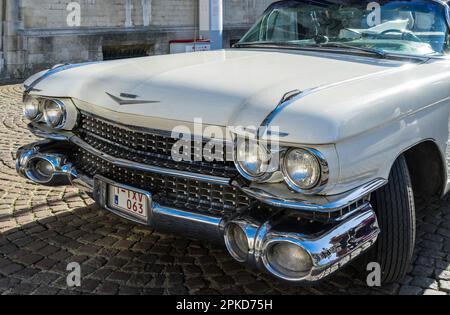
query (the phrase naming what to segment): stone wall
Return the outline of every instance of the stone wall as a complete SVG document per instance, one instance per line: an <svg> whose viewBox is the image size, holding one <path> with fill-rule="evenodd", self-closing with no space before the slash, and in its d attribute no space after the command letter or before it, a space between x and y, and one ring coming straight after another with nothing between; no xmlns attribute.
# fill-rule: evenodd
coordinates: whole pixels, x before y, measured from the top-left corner
<svg viewBox="0 0 450 315"><path fill-rule="evenodd" d="M144 47L151 54L165 54L169 52L169 41L177 39L191 39L199 36L199 0L81 0L75 1L53 0L0 0L0 8L6 9L3 31L3 43L0 56L1 78L22 79L35 72L59 63L103 60L103 47L126 46L135 45ZM230 41L239 39L248 28L273 0L224 0L224 46L228 48ZM78 26L68 8L68 4L79 5L80 18Z"/></svg>

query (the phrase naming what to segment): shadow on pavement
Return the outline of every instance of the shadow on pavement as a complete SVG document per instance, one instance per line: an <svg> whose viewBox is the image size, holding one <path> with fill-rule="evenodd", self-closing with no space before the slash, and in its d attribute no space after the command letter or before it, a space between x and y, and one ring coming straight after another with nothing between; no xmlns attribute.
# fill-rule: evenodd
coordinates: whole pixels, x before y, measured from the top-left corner
<svg viewBox="0 0 450 315"><path fill-rule="evenodd" d="M316 286L298 286L276 280L269 275L249 270L232 260L223 248L217 245L160 233L125 221L99 208L95 204L47 217L7 231L0 236L0 293L11 294L78 294L82 293L119 294L291 294L371 294L394 293L398 290L399 284L377 289L370 289L358 278L355 270L351 267ZM70 262L80 262L82 273L82 284L80 288L68 289L66 279L69 272L65 270Z"/></svg>

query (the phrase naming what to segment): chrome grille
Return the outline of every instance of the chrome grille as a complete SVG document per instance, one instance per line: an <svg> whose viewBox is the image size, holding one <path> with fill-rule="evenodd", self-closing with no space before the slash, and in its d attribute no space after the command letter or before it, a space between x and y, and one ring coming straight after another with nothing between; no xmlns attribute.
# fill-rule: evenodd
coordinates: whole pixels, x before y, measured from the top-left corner
<svg viewBox="0 0 450 315"><path fill-rule="evenodd" d="M270 211L275 209L265 205L232 186L210 183L167 175L163 175L116 166L99 157L88 152L80 147L75 147L73 161L77 162L77 170L92 178L100 175L116 182L138 188L152 193L154 200L163 206L222 215L229 215L254 209ZM77 135L95 149L114 157L143 164L181 171L214 176L230 179L238 178L239 174L233 162L177 162L172 160L171 154L172 146L179 140L157 130L142 129L119 125L115 123L86 113L82 113ZM329 222L339 218L355 209L359 204L355 204L339 211L329 213L303 212L298 212L298 215L318 222ZM198 154L193 149L192 160ZM192 147L196 147L195 140Z"/></svg>
<svg viewBox="0 0 450 315"><path fill-rule="evenodd" d="M75 153L74 160L78 161L78 165L77 169L86 175L92 177L100 175L117 182L141 189L152 193L155 201L164 206L179 208L224 215L247 210L258 206L257 202L231 186L225 185L214 184L171 176L161 175L148 172L134 170L117 167L86 151L78 147Z"/></svg>
<svg viewBox="0 0 450 315"><path fill-rule="evenodd" d="M202 158L202 153L206 143L192 140L190 161L185 161L177 162L172 159L172 149L174 145L179 139L172 138L170 133L154 130L119 125L83 112L80 120L79 137L93 147L112 156L139 163L183 171L220 177L229 178L236 178L239 174L233 162L226 158L226 154L233 150L226 150L226 141L223 145L215 146L216 151L214 156L219 155L223 157L222 161L208 162Z"/></svg>

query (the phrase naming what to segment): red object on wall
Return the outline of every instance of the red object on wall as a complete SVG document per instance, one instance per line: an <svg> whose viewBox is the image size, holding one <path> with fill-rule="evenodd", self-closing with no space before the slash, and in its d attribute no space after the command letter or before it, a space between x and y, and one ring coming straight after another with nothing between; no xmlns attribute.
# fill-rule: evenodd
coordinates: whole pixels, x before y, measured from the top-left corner
<svg viewBox="0 0 450 315"><path fill-rule="evenodd" d="M210 43L210 40L200 39L194 40L196 39L185 39L181 40L173 40L169 41L169 44L180 43Z"/></svg>
<svg viewBox="0 0 450 315"><path fill-rule="evenodd" d="M206 51L210 50L210 40L198 39L199 40L191 39L184 39L180 40L173 40L169 41L170 51L171 54L182 53L192 52L199 51Z"/></svg>

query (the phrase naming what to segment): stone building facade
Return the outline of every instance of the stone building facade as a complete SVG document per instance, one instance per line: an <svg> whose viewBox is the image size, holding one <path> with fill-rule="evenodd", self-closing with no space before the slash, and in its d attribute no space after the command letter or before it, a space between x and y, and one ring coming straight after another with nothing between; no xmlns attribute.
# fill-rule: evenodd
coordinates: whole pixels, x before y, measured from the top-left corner
<svg viewBox="0 0 450 315"><path fill-rule="evenodd" d="M54 0L0 0L0 14L2 21L0 28L2 39L0 46L0 79L22 79L33 73L56 64L103 60L131 56L162 54L169 53L169 43L174 40L187 40L209 35L200 25L205 24L201 19L206 0L80 0L76 1ZM224 48L240 38L249 27L273 0L223 0L224 32Z"/></svg>

